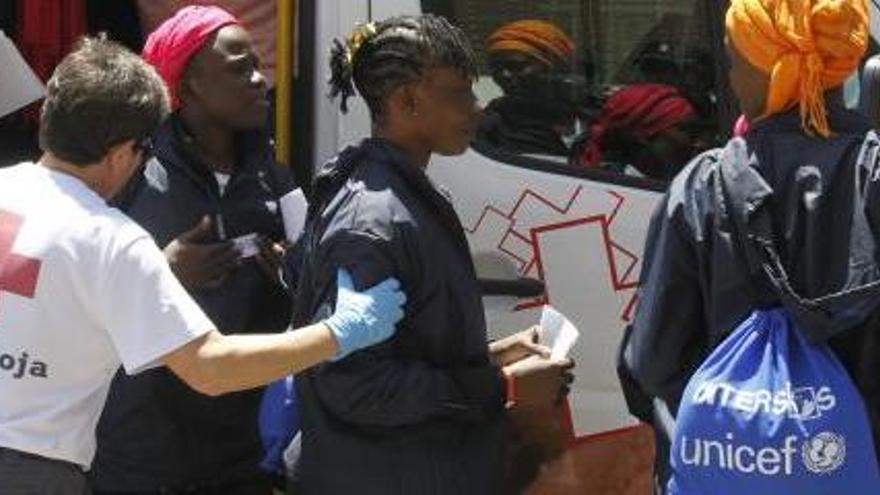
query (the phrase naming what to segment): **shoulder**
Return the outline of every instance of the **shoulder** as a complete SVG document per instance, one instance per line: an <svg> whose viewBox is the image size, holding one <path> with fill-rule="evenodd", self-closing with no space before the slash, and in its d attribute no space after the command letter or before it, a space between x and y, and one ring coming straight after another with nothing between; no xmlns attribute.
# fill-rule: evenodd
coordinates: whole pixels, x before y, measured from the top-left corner
<svg viewBox="0 0 880 495"><path fill-rule="evenodd" d="M726 152L732 146L743 146L745 142L735 143L730 142L726 147L709 150L695 157L672 181L664 198L662 215L664 219L677 225L688 233L690 237L701 238L705 236L705 232L708 221L718 208L717 202L719 198L717 189L720 179L720 169Z"/></svg>
<svg viewBox="0 0 880 495"><path fill-rule="evenodd" d="M404 198L408 193L406 184L393 169L393 165L372 154L364 153L356 157L357 162L349 164L353 169L325 210L325 214L332 215L334 227L353 231L366 232L385 239L392 239L396 229L413 222L413 216L410 211L412 204Z"/></svg>
<svg viewBox="0 0 880 495"><path fill-rule="evenodd" d="M153 239L148 232L125 214L116 208L107 206L90 211L88 216L81 219L77 226L72 226L68 231L72 238L78 239L78 244L91 251L93 255L98 256L109 262L133 245L143 242L154 243Z"/></svg>
<svg viewBox="0 0 880 495"><path fill-rule="evenodd" d="M408 209L394 188L389 187L381 188L353 176L343 188L328 210L333 212L333 221L332 230L342 230L363 233L388 241L394 239L397 229L403 224L409 223L411 219Z"/></svg>
<svg viewBox="0 0 880 495"><path fill-rule="evenodd" d="M671 182L668 191L670 207L680 207L694 203L700 198L711 194L719 175L721 162L726 148L717 148L702 153L693 159Z"/></svg>

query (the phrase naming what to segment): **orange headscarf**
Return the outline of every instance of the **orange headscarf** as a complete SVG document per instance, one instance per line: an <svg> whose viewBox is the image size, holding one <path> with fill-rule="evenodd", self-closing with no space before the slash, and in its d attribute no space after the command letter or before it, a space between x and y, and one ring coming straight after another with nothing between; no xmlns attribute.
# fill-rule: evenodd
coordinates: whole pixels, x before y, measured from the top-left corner
<svg viewBox="0 0 880 495"><path fill-rule="evenodd" d="M487 40L487 47L490 52L506 51L514 51L526 54L548 66L569 65L573 56L574 43L568 35L552 23L539 20L521 20L504 25L493 33Z"/></svg>
<svg viewBox="0 0 880 495"><path fill-rule="evenodd" d="M867 47L869 20L866 0L732 0L726 18L727 34L735 49L752 65L771 76L764 116L784 111L799 103L802 125L806 131L828 137L831 133L827 118L823 91L840 86L856 69Z"/></svg>

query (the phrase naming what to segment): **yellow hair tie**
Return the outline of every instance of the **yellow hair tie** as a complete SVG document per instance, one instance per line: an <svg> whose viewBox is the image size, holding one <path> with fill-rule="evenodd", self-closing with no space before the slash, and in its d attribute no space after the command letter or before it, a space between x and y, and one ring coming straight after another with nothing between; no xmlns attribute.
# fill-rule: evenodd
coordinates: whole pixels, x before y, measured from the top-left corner
<svg viewBox="0 0 880 495"><path fill-rule="evenodd" d="M346 42L348 49L347 57L349 64L352 64L355 56L364 44L377 35L377 29L375 23L370 22L368 23L361 23L356 25Z"/></svg>

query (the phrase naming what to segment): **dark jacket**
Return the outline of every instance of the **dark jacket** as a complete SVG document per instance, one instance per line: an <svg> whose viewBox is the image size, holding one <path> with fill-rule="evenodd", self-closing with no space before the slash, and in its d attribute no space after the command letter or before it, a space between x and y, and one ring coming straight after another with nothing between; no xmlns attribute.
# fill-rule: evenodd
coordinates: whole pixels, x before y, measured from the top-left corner
<svg viewBox="0 0 880 495"><path fill-rule="evenodd" d="M574 111L571 104L546 98L540 99L509 96L503 96L492 101L483 111L476 135L476 141L492 148L518 154L527 154L561 156L568 157L569 151L556 128L570 125L574 120Z"/></svg>
<svg viewBox="0 0 880 495"><path fill-rule="evenodd" d="M742 141L731 141L725 150L713 150L697 158L674 180L654 215L646 244L639 309L624 341L619 372L632 412L646 421L652 420L654 400L665 404L674 416L686 383L703 360L754 308L772 303L772 299L751 274L734 229L733 215L741 211L752 229L758 212L767 210L777 251L797 293L812 300L879 279L875 265L863 272L853 256L857 251L850 241L854 204L862 205L875 240L880 232L880 171L875 152L878 142L864 118L833 104L828 117L835 135L827 140L810 137L801 131L799 115L794 111L757 123ZM833 315L819 340L829 343L850 373L867 404L876 437L880 430L880 337L876 303L857 315L848 310ZM730 196L719 193L722 167L740 168L734 181L729 182ZM859 322L849 329L850 320ZM739 157L734 164L724 162ZM662 444L670 440L661 435Z"/></svg>
<svg viewBox="0 0 880 495"><path fill-rule="evenodd" d="M256 475L262 451L255 421L262 391L256 390L211 398L193 391L167 369L155 369L130 378L121 371L114 380L98 430L99 447L94 466L96 488L104 490L153 489L227 480ZM119 201L120 207L155 237L162 248L182 233L193 228L204 215L222 216L226 237L232 238L254 232L279 240L283 240L283 225L277 200L292 188L292 183L285 170L274 164L267 136L242 136L239 145L242 167L233 175L222 197L211 171L196 157L192 141L176 117L172 117L154 136L154 156ZM261 271L254 260L247 260L221 287L189 292L223 333L261 333L283 331L289 323L291 312L290 297Z"/></svg>
<svg viewBox="0 0 880 495"><path fill-rule="evenodd" d="M499 492L504 469L503 379L488 358L486 329L481 297L465 235L451 204L399 150L383 140L369 140L346 150L318 176L305 236L306 251L293 322L298 326L328 315L334 302L337 267L347 267L361 290L393 275L400 280L407 295L406 316L391 341L357 353L341 361L320 365L296 377L302 403L303 443L298 483L305 494L346 494L490 495Z"/></svg>

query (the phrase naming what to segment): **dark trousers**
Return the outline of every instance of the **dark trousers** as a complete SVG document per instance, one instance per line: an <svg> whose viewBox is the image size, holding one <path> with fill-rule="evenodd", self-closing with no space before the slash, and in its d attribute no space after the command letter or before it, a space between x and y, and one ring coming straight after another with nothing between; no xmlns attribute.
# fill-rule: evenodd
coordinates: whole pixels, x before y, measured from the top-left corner
<svg viewBox="0 0 880 495"><path fill-rule="evenodd" d="M34 455L0 447L0 492L4 495L85 495L89 493L87 486L86 477L81 467L67 462L49 459Z"/></svg>

